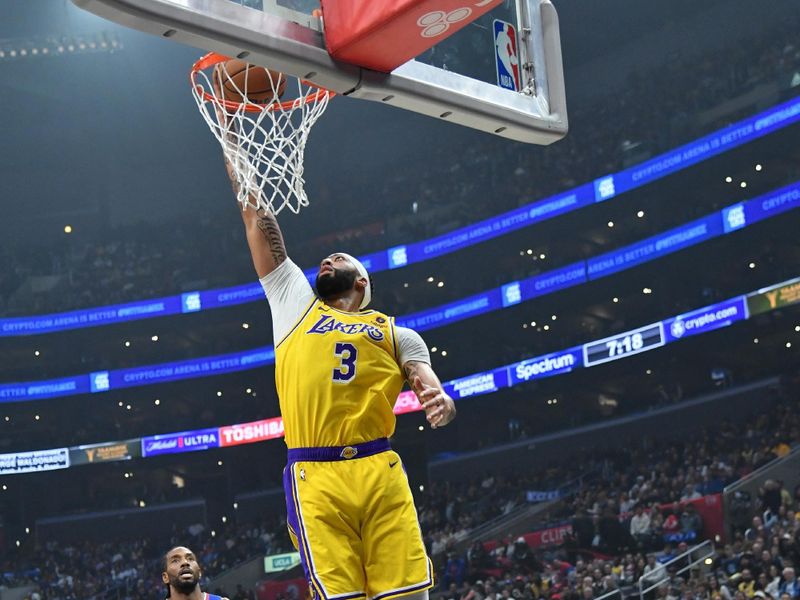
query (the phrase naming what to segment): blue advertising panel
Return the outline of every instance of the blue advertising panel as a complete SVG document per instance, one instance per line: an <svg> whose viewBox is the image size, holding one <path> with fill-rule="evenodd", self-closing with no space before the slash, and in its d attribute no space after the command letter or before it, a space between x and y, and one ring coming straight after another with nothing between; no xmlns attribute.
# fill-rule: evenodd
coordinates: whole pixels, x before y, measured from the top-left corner
<svg viewBox="0 0 800 600"><path fill-rule="evenodd" d="M510 385L516 385L536 379L540 379L566 373L583 366L583 359L580 345L566 350L524 360L508 366Z"/></svg>
<svg viewBox="0 0 800 600"><path fill-rule="evenodd" d="M0 319L0 336L8 336L41 334L64 330L100 326L134 320L177 314L181 312L180 300L178 296L146 300L123 304L29 317L20 317Z"/></svg>
<svg viewBox="0 0 800 600"><path fill-rule="evenodd" d="M618 173L605 176L557 195L534 202L520 208L425 241L399 246L359 257L367 269L374 273L423 261L476 244L587 206L597 201L604 201L756 139L800 120L800 101L799 97ZM264 295L258 284L245 284L231 288L192 292L170 297L54 314L0 319L0 337L37 334L111 324L131 320L194 312L259 300ZM752 205L750 214L742 214L741 208L733 207L724 215L726 232L765 217L774 209ZM303 271L311 283L315 280L317 266Z"/></svg>
<svg viewBox="0 0 800 600"><path fill-rule="evenodd" d="M264 346L247 351L126 369L96 372L59 379L5 384L0 384L0 402L15 402L99 392L164 382L215 375L250 369L274 363L274 350L272 346Z"/></svg>
<svg viewBox="0 0 800 600"><path fill-rule="evenodd" d="M502 306L505 308L520 303L522 300L522 291L521 284L519 281L515 281L501 286L501 290Z"/></svg>
<svg viewBox="0 0 800 600"><path fill-rule="evenodd" d="M274 360L273 346L265 346L248 351L114 371L102 371L50 381L0 384L0 402L31 400L109 390L220 374L272 364ZM588 281L584 262L579 262L440 306L397 318L397 324L423 331L504 308ZM645 262L718 235L722 232L725 210L588 261L591 279L595 279ZM800 184L794 184L776 192L762 196L743 205L746 213L752 205L766 215L773 216L797 206L797 188Z"/></svg>
<svg viewBox="0 0 800 600"><path fill-rule="evenodd" d="M525 300L545 295L583 283L587 282L586 271L586 265L584 260L564 267L556 269L534 276L523 281L523 289L522 296Z"/></svg>
<svg viewBox="0 0 800 600"><path fill-rule="evenodd" d="M491 393L510 386L506 367L500 367L489 371L477 373L443 383L444 390L453 398L457 400L469 397Z"/></svg>
<svg viewBox="0 0 800 600"><path fill-rule="evenodd" d="M616 187L614 175L613 174L594 180L595 202L601 202L614 198L616 195Z"/></svg>
<svg viewBox="0 0 800 600"><path fill-rule="evenodd" d="M210 428L199 430L143 437L141 441L142 457L148 457L158 455L179 453L204 450L219 447L219 428Z"/></svg>
<svg viewBox="0 0 800 600"><path fill-rule="evenodd" d="M407 245L407 260L409 264L423 261L467 247L555 217L592 204L594 196L592 184L584 184L567 192L535 202L523 207L424 241Z"/></svg>
<svg viewBox="0 0 800 600"><path fill-rule="evenodd" d="M489 291L472 296L431 309L417 312L401 317L396 318L397 325L414 329L418 331L423 331L452 323L488 312L502 308L502 302L499 289L494 289Z"/></svg>
<svg viewBox="0 0 800 600"><path fill-rule="evenodd" d="M699 309L688 313L664 320L664 327L667 343L691 336L700 334L717 329L748 318L746 300L743 295L730 300Z"/></svg>
<svg viewBox="0 0 800 600"><path fill-rule="evenodd" d="M796 182L777 190L764 194L745 203L745 224L749 225L754 223L794 209L800 206L800 182Z"/></svg>
<svg viewBox="0 0 800 600"><path fill-rule="evenodd" d="M397 318L397 324L422 331L446 325L510 306L633 267L767 218L773 217L800 206L800 181L784 187L633 244L588 260L578 262L437 307ZM103 371L53 380L0 384L0 402L23 401L109 390L232 372L272 364L274 360L274 349L270 345L248 351L114 371ZM215 294L212 302L244 302L246 296L263 294L260 284L207 292ZM738 223L739 217L733 214L741 215L742 223L732 228L730 223Z"/></svg>
<svg viewBox="0 0 800 600"><path fill-rule="evenodd" d="M272 346L265 346L247 351L160 364L112 371L108 372L108 385L104 391L110 389L118 389L171 381L216 375L263 366L274 362L274 350Z"/></svg>
<svg viewBox="0 0 800 600"><path fill-rule="evenodd" d="M718 212L705 217L636 243L588 260L588 276L591 281L632 267L639 264L656 259L660 257L720 235L723 231Z"/></svg>
<svg viewBox="0 0 800 600"><path fill-rule="evenodd" d="M0 402L14 402L43 399L60 396L76 395L89 392L89 379L87 375L75 376L52 380L0 384Z"/></svg>
<svg viewBox="0 0 800 600"><path fill-rule="evenodd" d="M723 209L722 213L724 233L729 233L745 227L748 225L744 203L739 203Z"/></svg>
<svg viewBox="0 0 800 600"><path fill-rule="evenodd" d="M262 286L258 282L225 288L211 290L200 292L201 305L203 310L233 306L258 300L265 300L265 295Z"/></svg>
<svg viewBox="0 0 800 600"><path fill-rule="evenodd" d="M408 264L408 250L406 245L401 245L387 250L389 268L392 269L403 267Z"/></svg>
<svg viewBox="0 0 800 600"><path fill-rule="evenodd" d="M708 332L748 318L747 299L774 292L776 300L768 303L757 314L782 307L788 303L800 302L800 278L786 281L744 296L738 296L720 303L586 344L463 377L444 383L445 390L455 399L487 394L532 380L566 373L582 366L591 366L643 352L690 336ZM70 466L70 451L103 446L115 446L110 452L109 460L126 459L129 445L138 440L128 440L124 442L108 442L86 446L0 455L0 474L10 474L36 470L66 468ZM220 447L220 427L200 430L143 437L140 441L142 456L187 452ZM776 299L781 292L786 292L786 298ZM88 464L93 461L89 458L79 464ZM253 441L264 439L255 435ZM126 448L115 448L124 443Z"/></svg>
<svg viewBox="0 0 800 600"><path fill-rule="evenodd" d="M637 188L717 155L731 150L780 128L788 126L800 120L800 96L763 112L660 155L652 159L619 172L614 177L615 195Z"/></svg>

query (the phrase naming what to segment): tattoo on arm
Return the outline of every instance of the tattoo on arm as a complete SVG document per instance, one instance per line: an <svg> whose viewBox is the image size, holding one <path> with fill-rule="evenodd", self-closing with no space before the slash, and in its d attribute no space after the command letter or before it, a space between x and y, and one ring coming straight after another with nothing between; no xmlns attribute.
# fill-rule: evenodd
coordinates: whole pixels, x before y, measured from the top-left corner
<svg viewBox="0 0 800 600"><path fill-rule="evenodd" d="M279 265L287 259L287 254L282 234L275 215L260 208L257 213L258 217L256 223L258 227L268 244L275 266Z"/></svg>
<svg viewBox="0 0 800 600"><path fill-rule="evenodd" d="M407 382L413 386L414 378L418 375L419 369L419 361L408 361L403 365L403 369L405 373Z"/></svg>
<svg viewBox="0 0 800 600"><path fill-rule="evenodd" d="M234 192L238 196L239 191L240 187L233 168L228 158L224 157L225 166L228 177Z"/></svg>

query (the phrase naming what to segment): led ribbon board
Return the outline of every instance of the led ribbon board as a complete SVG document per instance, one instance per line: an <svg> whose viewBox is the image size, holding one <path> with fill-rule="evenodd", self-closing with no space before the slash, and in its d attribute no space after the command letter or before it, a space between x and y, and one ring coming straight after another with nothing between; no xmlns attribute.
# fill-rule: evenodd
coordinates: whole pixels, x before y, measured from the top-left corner
<svg viewBox="0 0 800 600"><path fill-rule="evenodd" d="M737 204L692 222L587 261L577 263L434 308L397 318L397 324L423 331L487 313L630 268L785 212L800 206L800 181L746 202ZM92 393L228 373L260 367L274 363L274 350L272 346L263 346L248 351L112 371L103 371L46 381L0 384L0 402L33 400L86 393Z"/></svg>
<svg viewBox="0 0 800 600"><path fill-rule="evenodd" d="M800 276L751 293L695 310L607 338L477 373L443 383L446 390L455 400L486 394L534 380L568 373L580 367L589 367L609 362L603 358L613 354L611 360L625 358L635 353L647 351L684 338L709 332L749 318L748 305L759 306L758 314L800 303ZM254 443L283 437L284 430L282 417L274 417L253 422L177 433L147 436L140 439L142 456L189 452ZM66 448L0 455L0 474L9 474L70 467L70 457L89 448L109 447L124 444L133 451L138 440L128 440L124 442L110 442ZM412 391L400 393L394 408L394 414L401 414L420 411L421 407ZM128 453L115 451L115 456L108 456L106 460L130 460ZM638 335L642 336L641 346L633 339ZM780 296L781 303L769 299ZM83 460L76 464L92 464Z"/></svg>
<svg viewBox="0 0 800 600"><path fill-rule="evenodd" d="M796 98L625 170L605 176L567 191L431 239L397 246L359 257L367 269L374 273L422 262L490 240L602 201L607 201L624 193L665 177L790 125L800 120L800 98ZM108 325L134 320L216 309L262 300L263 292L258 283L211 290L190 292L175 296L46 315L0 319L0 337L41 334L65 330ZM304 271L312 282L316 274L316 267Z"/></svg>

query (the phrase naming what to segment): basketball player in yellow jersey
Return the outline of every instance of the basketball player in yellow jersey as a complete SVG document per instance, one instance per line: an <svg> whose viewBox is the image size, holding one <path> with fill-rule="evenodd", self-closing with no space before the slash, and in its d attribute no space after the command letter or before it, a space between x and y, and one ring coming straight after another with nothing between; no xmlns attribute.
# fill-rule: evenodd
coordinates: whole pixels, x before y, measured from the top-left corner
<svg viewBox="0 0 800 600"><path fill-rule="evenodd" d="M433 429L445 425L455 417L456 409L431 367L427 347L417 332L394 325L394 318L367 308L371 298L371 279L361 262L346 253L334 253L322 260L316 280L316 295L300 268L288 258L280 228L273 214L249 207L242 212L252 259L271 308L276 356L276 383L289 454L284 476L290 535L299 551L312 595L318 600L386 600L399 597L425 600L433 583L433 568L426 554L408 481L398 455L391 450L388 439L395 429L393 405L406 380L415 392ZM226 165L235 188L236 184L230 165Z"/></svg>

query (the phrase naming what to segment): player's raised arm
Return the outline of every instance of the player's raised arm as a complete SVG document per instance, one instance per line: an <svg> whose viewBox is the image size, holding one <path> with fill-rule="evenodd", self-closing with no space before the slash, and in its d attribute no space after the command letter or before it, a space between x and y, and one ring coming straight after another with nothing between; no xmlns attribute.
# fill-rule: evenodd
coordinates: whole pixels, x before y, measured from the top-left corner
<svg viewBox="0 0 800 600"><path fill-rule="evenodd" d="M242 209L242 216L245 226L247 239L255 269L260 279L272 272L287 259L287 254L281 230L274 214L262 208L254 209L258 204L257 199L251 195L246 206ZM240 185L233 166L227 156L225 156L225 168L234 193L238 199L240 189ZM229 129L227 121L229 117L221 105L215 104L215 109L219 123L226 123L225 129L229 142L232 134ZM217 97L222 97L220 86L221 76L217 68L211 80Z"/></svg>
<svg viewBox="0 0 800 600"><path fill-rule="evenodd" d="M241 212L245 227L247 240L250 250L253 263L260 280L273 271L286 260L287 254L282 233L276 218L274 214L262 208L256 210L252 205L255 201L247 204ZM232 167L226 158L225 164L234 192L238 194L238 184Z"/></svg>
<svg viewBox="0 0 800 600"><path fill-rule="evenodd" d="M411 360L403 363L403 370L410 386L417 396L426 414L426 417L432 428L441 427L451 422L456 417L456 408L453 400L445 391L438 377L429 363L415 360Z"/></svg>

